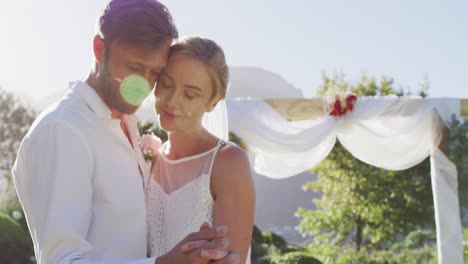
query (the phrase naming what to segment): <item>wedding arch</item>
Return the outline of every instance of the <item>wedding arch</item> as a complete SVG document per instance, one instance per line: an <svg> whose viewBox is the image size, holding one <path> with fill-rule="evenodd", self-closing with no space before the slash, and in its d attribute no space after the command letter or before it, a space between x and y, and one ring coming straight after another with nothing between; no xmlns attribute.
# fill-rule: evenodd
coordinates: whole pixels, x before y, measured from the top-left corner
<svg viewBox="0 0 468 264"><path fill-rule="evenodd" d="M247 144L253 167L257 173L273 178L279 179L293 176L315 166L329 154L337 139L355 157L368 164L389 170L404 170L416 165L430 156L432 189L434 200L438 255L439 263L450 264L463 263L463 240L459 209L457 171L455 166L439 148L439 146L452 115L460 118L468 116L468 99L404 97L389 96L387 97L361 97L357 99L354 109L345 115L338 117L328 114L323 99L286 99L268 100L252 98L241 98L229 99L206 118L204 125L220 136L227 138L229 131L235 132Z"/></svg>

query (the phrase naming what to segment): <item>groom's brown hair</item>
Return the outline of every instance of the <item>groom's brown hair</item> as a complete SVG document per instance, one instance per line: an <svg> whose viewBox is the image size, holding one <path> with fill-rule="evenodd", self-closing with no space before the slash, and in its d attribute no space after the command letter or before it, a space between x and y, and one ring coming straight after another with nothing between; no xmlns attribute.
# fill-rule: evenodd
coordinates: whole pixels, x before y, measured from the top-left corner
<svg viewBox="0 0 468 264"><path fill-rule="evenodd" d="M105 8L99 18L97 26L97 32L106 43L106 46L113 42L119 42L133 45L140 48L152 50L158 48L169 39L174 39L178 38L178 32L174 23L172 17L167 8L156 0L111 0Z"/></svg>

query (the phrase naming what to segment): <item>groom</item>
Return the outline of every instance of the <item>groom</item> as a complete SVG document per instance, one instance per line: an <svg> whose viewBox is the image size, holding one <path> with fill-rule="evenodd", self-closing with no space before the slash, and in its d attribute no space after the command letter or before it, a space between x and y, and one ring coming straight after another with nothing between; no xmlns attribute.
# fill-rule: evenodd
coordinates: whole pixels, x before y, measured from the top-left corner
<svg viewBox="0 0 468 264"><path fill-rule="evenodd" d="M39 264L117 264L212 263L239 263L237 252L226 252L229 245L226 227L201 227L201 231L192 233L165 255L155 258L147 258L146 209L145 205L144 182L148 172L139 147L138 136L134 114L139 105L125 100L120 91L120 83L125 77L134 74L144 77L153 87L159 74L166 64L171 43L178 35L170 14L164 6L155 0L111 0L98 20L98 30L93 42L95 64L86 80L76 82L63 98L40 114L23 140L13 170L13 175L18 195L23 207L34 245L36 257Z"/></svg>

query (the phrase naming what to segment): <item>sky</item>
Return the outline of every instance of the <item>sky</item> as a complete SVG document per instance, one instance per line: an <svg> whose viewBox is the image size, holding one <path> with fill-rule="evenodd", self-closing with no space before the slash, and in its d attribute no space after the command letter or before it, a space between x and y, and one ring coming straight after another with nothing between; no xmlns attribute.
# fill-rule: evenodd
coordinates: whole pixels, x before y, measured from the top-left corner
<svg viewBox="0 0 468 264"><path fill-rule="evenodd" d="M192 36L197 35L210 38L219 43L224 50L229 66L245 66L262 68L278 74L297 88L301 89L306 98L315 97L317 89L322 81L322 73L344 72L347 80L355 83L363 73L379 78L383 76L393 77L397 88L418 90L426 75L430 83L429 96L434 97L447 97L468 98L468 0L394 0L390 1L374 0L293 0L289 1L271 0L232 0L228 1L210 0L161 0L171 11L181 36ZM66 89L69 81L84 79L93 63L92 45L97 15L108 0L52 0L44 1L30 0L14 1L0 0L0 86L29 100L35 100Z"/></svg>

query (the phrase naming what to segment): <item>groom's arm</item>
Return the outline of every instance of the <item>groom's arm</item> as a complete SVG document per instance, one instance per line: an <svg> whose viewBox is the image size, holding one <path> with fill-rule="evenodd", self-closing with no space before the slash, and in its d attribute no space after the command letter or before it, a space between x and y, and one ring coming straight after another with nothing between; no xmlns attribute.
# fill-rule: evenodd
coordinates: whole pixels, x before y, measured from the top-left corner
<svg viewBox="0 0 468 264"><path fill-rule="evenodd" d="M90 225L92 210L92 179L93 159L85 139L76 131L66 123L58 121L39 124L34 131L23 140L13 171L13 176L19 199L22 204L31 234L38 264L154 264L155 258L123 262L109 261L92 261L86 258L87 252L93 248L86 239Z"/></svg>

